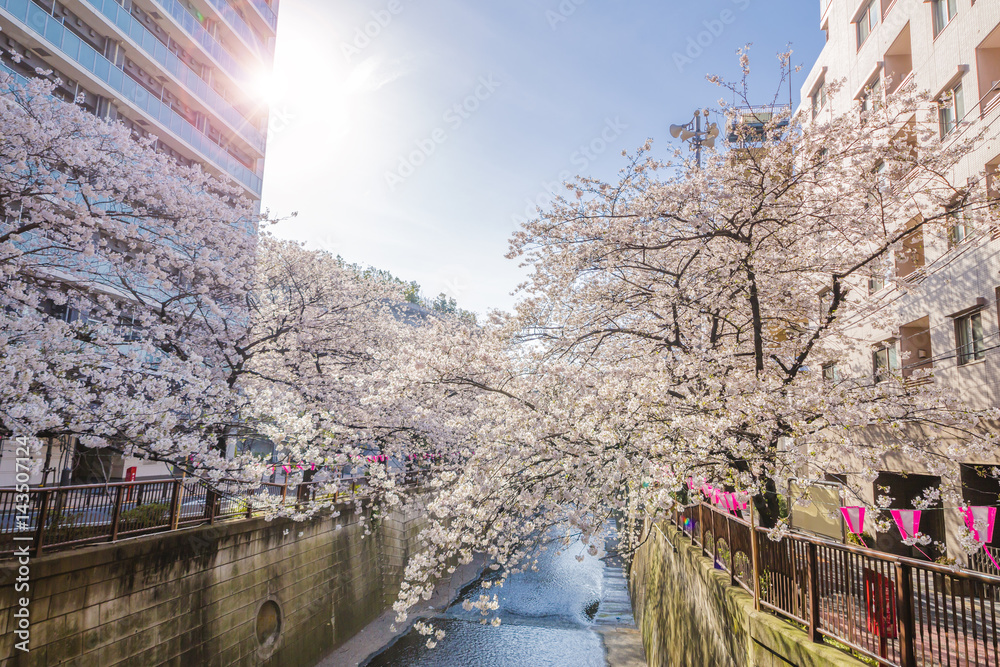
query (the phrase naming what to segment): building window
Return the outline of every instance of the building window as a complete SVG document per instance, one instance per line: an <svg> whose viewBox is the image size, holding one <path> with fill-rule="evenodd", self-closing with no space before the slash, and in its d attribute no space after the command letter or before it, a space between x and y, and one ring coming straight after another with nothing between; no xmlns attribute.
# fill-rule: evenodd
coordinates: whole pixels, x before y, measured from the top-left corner
<svg viewBox="0 0 1000 667"><path fill-rule="evenodd" d="M931 0L932 7L934 34L935 37L946 27L957 13L956 0Z"/></svg>
<svg viewBox="0 0 1000 667"><path fill-rule="evenodd" d="M884 58L883 71L886 82L886 95L891 95L898 89L906 85L911 80L913 65L910 23L907 23L885 53Z"/></svg>
<svg viewBox="0 0 1000 667"><path fill-rule="evenodd" d="M822 109L826 106L827 98L825 87L825 81L821 81L819 85L811 96L812 116L814 119Z"/></svg>
<svg viewBox="0 0 1000 667"><path fill-rule="evenodd" d="M838 382L840 379L838 367L836 363L827 363L822 366L822 376L825 381L834 382Z"/></svg>
<svg viewBox="0 0 1000 667"><path fill-rule="evenodd" d="M880 108L882 104L882 77L879 73L865 88L860 99L861 105L862 112L871 112Z"/></svg>
<svg viewBox="0 0 1000 667"><path fill-rule="evenodd" d="M830 309L833 302L833 292L829 289L824 289L819 295L819 316L818 321L821 326L825 322L830 313Z"/></svg>
<svg viewBox="0 0 1000 667"><path fill-rule="evenodd" d="M987 113L1000 98L1000 26L997 26L979 45L976 49L976 69L978 77L978 93L981 114Z"/></svg>
<svg viewBox="0 0 1000 667"><path fill-rule="evenodd" d="M877 383L886 380L891 373L899 370L899 363L896 348L894 342L887 342L882 344L872 352L873 371L874 381Z"/></svg>
<svg viewBox="0 0 1000 667"><path fill-rule="evenodd" d="M868 289L870 295L875 293L881 290L885 287L885 281L884 277L877 276L869 277L868 284Z"/></svg>
<svg viewBox="0 0 1000 667"><path fill-rule="evenodd" d="M958 365L962 365L983 359L985 355L982 318L980 311L955 319L955 323Z"/></svg>
<svg viewBox="0 0 1000 667"><path fill-rule="evenodd" d="M896 250L895 255L896 277L903 278L909 276L925 265L923 234L922 228L918 227L902 239L901 247Z"/></svg>
<svg viewBox="0 0 1000 667"><path fill-rule="evenodd" d="M871 32L877 24L878 19L874 0L872 0L864 9L857 20L856 24L857 46L858 50L864 44Z"/></svg>
<svg viewBox="0 0 1000 667"><path fill-rule="evenodd" d="M962 88L961 84L956 86L938 103L940 135L943 138L955 130L958 124L965 115L965 111Z"/></svg>
<svg viewBox="0 0 1000 667"><path fill-rule="evenodd" d="M971 226L962 212L956 208L949 208L947 212L948 232L949 248L953 248L963 242L968 237L972 230Z"/></svg>

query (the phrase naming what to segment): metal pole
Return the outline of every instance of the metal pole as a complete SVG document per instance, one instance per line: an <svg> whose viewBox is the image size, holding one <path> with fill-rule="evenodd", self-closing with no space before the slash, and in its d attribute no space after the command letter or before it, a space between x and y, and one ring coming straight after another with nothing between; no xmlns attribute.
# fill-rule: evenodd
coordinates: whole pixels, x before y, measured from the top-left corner
<svg viewBox="0 0 1000 667"><path fill-rule="evenodd" d="M694 138L694 142L696 149L696 161L699 171L701 167L701 115L700 110L695 115L695 122L696 126L695 128L696 134Z"/></svg>
<svg viewBox="0 0 1000 667"><path fill-rule="evenodd" d="M116 487L115 503L111 523L111 532L109 541L113 542L117 540L120 526L120 520L124 498L124 486L120 485Z"/></svg>
<svg viewBox="0 0 1000 667"><path fill-rule="evenodd" d="M182 480L175 479L173 483L170 514L170 530L176 530L178 526L183 489Z"/></svg>
<svg viewBox="0 0 1000 667"><path fill-rule="evenodd" d="M50 497L50 490L41 490L39 501L40 504L37 522L34 547L36 556L41 554L44 546L44 541L46 525L48 520L49 508L48 502ZM56 490L55 493L60 493Z"/></svg>
<svg viewBox="0 0 1000 667"><path fill-rule="evenodd" d="M818 584L819 580L818 573L818 549L816 543L810 542L807 545L807 557L808 579L810 609L809 622L809 632L811 641L815 643L822 643L822 637L819 632L820 624L819 609L820 611Z"/></svg>
<svg viewBox="0 0 1000 667"><path fill-rule="evenodd" d="M760 611L760 582L759 559L757 533L755 524L754 503L752 497L749 504L750 510L751 553L752 562L753 580L753 590L755 610Z"/></svg>
<svg viewBox="0 0 1000 667"><path fill-rule="evenodd" d="M736 586L735 563L735 551L732 539L732 518L727 512L726 517L727 537L729 553L729 566L731 585Z"/></svg>
<svg viewBox="0 0 1000 667"><path fill-rule="evenodd" d="M700 544L703 556L707 556L707 551L705 545L705 533L704 510L704 502L700 501L699 504L699 516Z"/></svg>
<svg viewBox="0 0 1000 667"><path fill-rule="evenodd" d="M915 627L913 609L914 602L912 592L911 565L897 561L895 565L896 579L896 601L897 617L899 625L900 655L901 667L916 667L915 640Z"/></svg>

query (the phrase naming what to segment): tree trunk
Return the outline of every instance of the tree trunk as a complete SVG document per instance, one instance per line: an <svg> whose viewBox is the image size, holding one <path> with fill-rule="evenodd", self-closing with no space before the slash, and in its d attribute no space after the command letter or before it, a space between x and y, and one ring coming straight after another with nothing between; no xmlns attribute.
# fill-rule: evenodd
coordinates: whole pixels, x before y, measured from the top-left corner
<svg viewBox="0 0 1000 667"><path fill-rule="evenodd" d="M768 477L765 482L765 490L763 494L757 494L753 499L755 510L758 517L760 526L767 528L773 528L777 523L780 517L780 508L777 490L774 480Z"/></svg>

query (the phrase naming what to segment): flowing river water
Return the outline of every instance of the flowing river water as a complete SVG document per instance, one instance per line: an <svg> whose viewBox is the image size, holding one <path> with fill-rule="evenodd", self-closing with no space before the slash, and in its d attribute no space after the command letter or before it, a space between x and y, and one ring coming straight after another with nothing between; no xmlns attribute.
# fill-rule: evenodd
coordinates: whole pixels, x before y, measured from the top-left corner
<svg viewBox="0 0 1000 667"><path fill-rule="evenodd" d="M412 629L364 663L368 667L539 667L544 666L603 667L610 664L621 664L622 658L609 659L606 639L611 632L615 635L614 643L620 644L624 636L632 656L631 665L645 665L644 660L635 661L636 646L641 659L642 649L630 611L619 559L615 553L603 550L595 556L586 555L584 545L576 544L558 554L554 548L540 554L537 571L512 575L502 588L484 588L483 583L495 581L499 576L489 571L462 590L457 599L441 613L423 619L448 632L433 650L426 647L426 639ZM481 594L498 595L501 626L481 625L479 611L462 609L463 600L477 600Z"/></svg>

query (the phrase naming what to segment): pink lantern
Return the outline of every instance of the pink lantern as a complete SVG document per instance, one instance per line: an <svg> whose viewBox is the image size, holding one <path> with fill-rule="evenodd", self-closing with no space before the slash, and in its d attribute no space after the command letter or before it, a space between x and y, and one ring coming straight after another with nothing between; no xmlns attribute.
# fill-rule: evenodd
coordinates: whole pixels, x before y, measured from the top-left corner
<svg viewBox="0 0 1000 667"><path fill-rule="evenodd" d="M849 532L860 536L864 531L865 508L861 506L848 506L840 508Z"/></svg>
<svg viewBox="0 0 1000 667"><path fill-rule="evenodd" d="M904 540L905 541L916 537L919 531L919 526L921 510L889 510ZM929 560L934 560L916 544L912 545Z"/></svg>
<svg viewBox="0 0 1000 667"><path fill-rule="evenodd" d="M993 531L996 514L996 507L986 507L974 506L962 509L965 519L966 525L972 533L974 537L983 547L984 551L993 563L996 568L1000 571L1000 564L989 550L985 549L985 544L992 541ZM980 521L986 524L985 534L981 533L975 526L975 523Z"/></svg>
<svg viewBox="0 0 1000 667"><path fill-rule="evenodd" d="M694 478L689 476L688 480L688 484L689 490L693 491L695 487Z"/></svg>
<svg viewBox="0 0 1000 667"><path fill-rule="evenodd" d="M974 538L979 542L984 544L992 541L997 508L993 507L973 506L962 509L966 525L973 534ZM975 526L976 521L986 525L985 533L981 533Z"/></svg>
<svg viewBox="0 0 1000 667"><path fill-rule="evenodd" d="M725 493L726 497L726 506L729 511L735 513L739 508L737 497L735 492Z"/></svg>
<svg viewBox="0 0 1000 667"><path fill-rule="evenodd" d="M890 512L904 540L910 539L916 536L919 531L919 527L921 512L920 510L906 510L892 509Z"/></svg>

